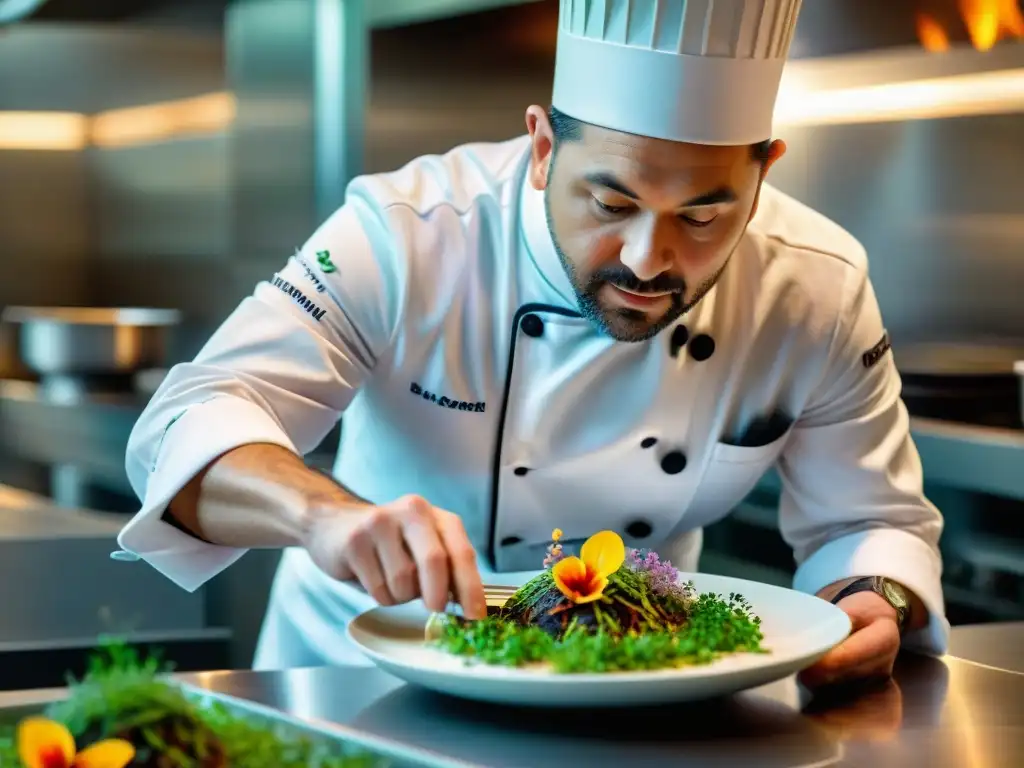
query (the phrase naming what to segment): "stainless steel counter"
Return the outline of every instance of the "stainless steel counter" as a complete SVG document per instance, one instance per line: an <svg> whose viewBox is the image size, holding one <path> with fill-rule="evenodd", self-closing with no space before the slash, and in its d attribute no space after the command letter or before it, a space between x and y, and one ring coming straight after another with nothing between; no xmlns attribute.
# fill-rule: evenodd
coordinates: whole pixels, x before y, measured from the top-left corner
<svg viewBox="0 0 1024 768"><path fill-rule="evenodd" d="M854 699L810 698L791 678L729 698L685 706L623 711L533 711L458 701L412 688L373 668L323 668L270 673L231 672L182 675L180 679L200 687L268 705L304 719L333 722L444 756L454 765L530 768L586 766L756 766L788 768L819 766L967 766L983 768L1024 765L1024 629L1024 623L954 628L951 655L939 660L907 655L899 661L892 683ZM0 706L17 704L19 698L39 699L39 693L0 694Z"/></svg>
<svg viewBox="0 0 1024 768"><path fill-rule="evenodd" d="M464 702L416 690L374 669L319 669L272 673L205 674L191 677L193 683L284 709L305 718L337 722L479 766L537 768L572 765L775 766L967 766L982 768L1024 765L1024 667L1019 649L1024 639L1024 624L955 630L954 649L963 656L936 660L907 655L901 660L892 683L852 701L809 699L792 678L727 699L685 706L625 711L531 711Z"/></svg>
<svg viewBox="0 0 1024 768"><path fill-rule="evenodd" d="M87 510L58 508L49 499L0 484L0 690L60 683L65 668L79 669L100 634L113 633L125 636L130 642L160 645L185 669L203 669L213 665L225 665L229 631L208 624L205 592L186 593L152 569L132 569L109 558L124 518Z"/></svg>

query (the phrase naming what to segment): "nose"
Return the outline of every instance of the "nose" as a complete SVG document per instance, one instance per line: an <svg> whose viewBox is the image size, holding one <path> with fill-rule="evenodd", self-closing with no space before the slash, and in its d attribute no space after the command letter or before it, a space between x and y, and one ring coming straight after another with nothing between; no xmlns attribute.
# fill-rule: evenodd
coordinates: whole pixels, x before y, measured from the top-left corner
<svg viewBox="0 0 1024 768"><path fill-rule="evenodd" d="M671 267L674 257L671 245L666 235L666 227L660 216L648 213L634 219L624 237L620 257L622 264L628 268L641 280L650 280L665 272Z"/></svg>

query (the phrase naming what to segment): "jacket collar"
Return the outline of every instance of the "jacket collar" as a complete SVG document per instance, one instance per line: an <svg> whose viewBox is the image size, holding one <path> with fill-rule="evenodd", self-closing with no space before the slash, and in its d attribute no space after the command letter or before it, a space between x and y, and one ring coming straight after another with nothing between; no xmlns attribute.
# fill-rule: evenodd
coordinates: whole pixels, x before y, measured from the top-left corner
<svg viewBox="0 0 1024 768"><path fill-rule="evenodd" d="M528 179L528 166L529 158L527 155L520 191L521 230L528 259L536 273L529 283L530 300L559 305L575 311L578 307L576 293L560 259L547 224L545 209L544 192L535 190Z"/></svg>

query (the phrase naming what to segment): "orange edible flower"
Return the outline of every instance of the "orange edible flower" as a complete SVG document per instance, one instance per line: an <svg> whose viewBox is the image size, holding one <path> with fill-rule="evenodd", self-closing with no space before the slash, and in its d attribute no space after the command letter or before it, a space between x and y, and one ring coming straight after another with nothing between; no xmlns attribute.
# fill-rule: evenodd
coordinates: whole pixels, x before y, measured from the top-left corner
<svg viewBox="0 0 1024 768"><path fill-rule="evenodd" d="M613 531L602 531L590 537L581 548L579 557L572 556L563 558L552 566L552 576L556 585L564 595L577 604L595 601L601 597L608 583L608 577L619 569L625 560L625 548L621 537Z"/></svg>
<svg viewBox="0 0 1024 768"><path fill-rule="evenodd" d="M17 742L19 757L25 768L124 768L135 758L135 749L129 742L118 739L110 739L97 742L81 752L77 752L73 736L63 724L40 717L29 717L18 725Z"/></svg>

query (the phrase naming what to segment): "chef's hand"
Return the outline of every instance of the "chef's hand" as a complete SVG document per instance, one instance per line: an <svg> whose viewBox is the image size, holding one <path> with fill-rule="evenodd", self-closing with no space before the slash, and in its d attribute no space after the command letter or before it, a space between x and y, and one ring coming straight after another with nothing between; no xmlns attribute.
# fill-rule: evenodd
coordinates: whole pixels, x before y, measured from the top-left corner
<svg viewBox="0 0 1024 768"><path fill-rule="evenodd" d="M891 676L895 660L900 647L900 636L896 610L884 598L870 591L861 591L853 594L836 603L851 619L852 631L848 638L829 652L813 666L803 671L799 676L800 681L809 688L818 688L828 685L858 681L873 678L887 678Z"/></svg>
<svg viewBox="0 0 1024 768"><path fill-rule="evenodd" d="M474 550L458 516L434 506L419 496L406 496L388 504L321 511L314 514L305 538L305 546L316 566L337 580L356 580L381 605L401 604L422 597L429 611L444 612L453 592L467 619L480 619L486 616L485 596Z"/></svg>

